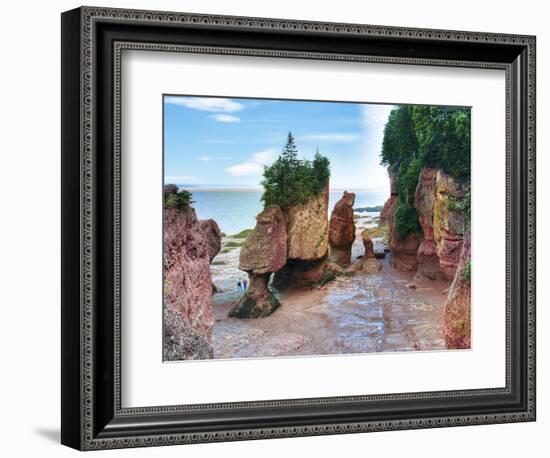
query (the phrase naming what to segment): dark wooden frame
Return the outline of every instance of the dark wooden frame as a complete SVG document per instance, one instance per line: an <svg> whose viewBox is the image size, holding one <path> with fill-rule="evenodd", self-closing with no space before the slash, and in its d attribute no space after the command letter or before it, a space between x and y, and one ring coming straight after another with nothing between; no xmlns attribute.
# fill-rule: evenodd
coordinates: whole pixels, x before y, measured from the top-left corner
<svg viewBox="0 0 550 458"><path fill-rule="evenodd" d="M525 36L282 20L82 7L62 14L62 444L83 450L218 441L526 421L535 420L535 37ZM125 49L134 49L334 60L346 60L480 68L498 68L506 70L507 124L507 333L507 379L506 388L346 397L124 409L120 404L120 135L120 54Z"/></svg>

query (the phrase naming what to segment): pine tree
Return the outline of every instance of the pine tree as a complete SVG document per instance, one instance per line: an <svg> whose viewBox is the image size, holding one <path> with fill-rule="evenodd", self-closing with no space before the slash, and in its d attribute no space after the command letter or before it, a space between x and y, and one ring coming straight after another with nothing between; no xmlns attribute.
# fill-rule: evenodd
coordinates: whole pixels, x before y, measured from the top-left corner
<svg viewBox="0 0 550 458"><path fill-rule="evenodd" d="M283 208L305 202L312 197L320 193L327 181L330 175L328 159L317 153L313 162L299 159L294 137L289 131L286 144L280 155L270 167L265 167L264 170L262 183L264 190L262 197L265 206L272 205L277 205Z"/></svg>
<svg viewBox="0 0 550 458"><path fill-rule="evenodd" d="M282 156L283 160L287 162L291 166L295 166L298 162L297 149L295 143L295 139L291 132L288 132L287 142L282 151Z"/></svg>

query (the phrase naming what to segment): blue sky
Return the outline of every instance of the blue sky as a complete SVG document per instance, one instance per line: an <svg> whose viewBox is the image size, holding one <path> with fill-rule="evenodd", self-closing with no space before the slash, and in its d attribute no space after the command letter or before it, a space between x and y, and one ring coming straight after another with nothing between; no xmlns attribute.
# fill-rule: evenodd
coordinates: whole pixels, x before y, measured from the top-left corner
<svg viewBox="0 0 550 458"><path fill-rule="evenodd" d="M212 186L245 187L259 186L262 176L263 167L272 163L283 148L289 131L295 136L299 156L311 159L318 147L320 153L328 157L331 163L330 187L334 189L389 189L386 169L380 165L380 151L384 126L392 106L383 105L330 102L321 102L179 96L164 96L165 183L185 184L206 187Z"/></svg>

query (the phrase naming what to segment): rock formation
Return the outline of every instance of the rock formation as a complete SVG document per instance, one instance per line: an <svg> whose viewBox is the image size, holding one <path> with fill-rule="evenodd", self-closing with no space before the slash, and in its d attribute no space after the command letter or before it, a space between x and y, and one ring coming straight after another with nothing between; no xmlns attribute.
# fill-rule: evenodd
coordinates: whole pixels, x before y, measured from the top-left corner
<svg viewBox="0 0 550 458"><path fill-rule="evenodd" d="M367 228L361 234L363 244L365 251L363 257L359 260L360 266L360 270L365 273L370 274L375 273L381 270L381 266L380 262L376 258L373 242L371 238L369 237Z"/></svg>
<svg viewBox="0 0 550 458"><path fill-rule="evenodd" d="M326 256L328 249L328 216L327 218L328 207L329 189L327 184L319 194L302 204L294 205L285 210L287 224L288 258L305 261L312 261L321 259Z"/></svg>
<svg viewBox="0 0 550 458"><path fill-rule="evenodd" d="M393 170L392 167L388 167L388 173L390 181L390 197L386 201L380 214L379 221L379 226L388 225L390 217L392 217L394 211L394 207L397 200L397 195L396 174Z"/></svg>
<svg viewBox="0 0 550 458"><path fill-rule="evenodd" d="M461 249L465 223L464 210L461 206L469 187L438 169L425 167L421 171L416 189L414 205L417 211L419 223L422 228L422 233L410 234L403 240L396 229L394 222L395 207L390 213L388 218L391 252L391 265L401 270L417 272L417 279L423 278L438 279L445 278L451 281L455 276Z"/></svg>
<svg viewBox="0 0 550 458"><path fill-rule="evenodd" d="M185 334L191 337L185 341L189 344L193 341L199 342L195 337L200 336L200 348L211 345L213 326L212 293L212 285L210 267L209 247L207 239L196 217L195 211L191 206L184 208L171 207L164 210L164 289L165 313L175 325L166 327L165 342L165 359L171 358L175 354L180 354L179 350L169 349L172 341L174 346L182 345L183 335L170 334L185 328ZM197 347L195 355L204 355L205 352ZM188 354L194 354L195 350L187 348ZM186 324L181 324L179 318Z"/></svg>
<svg viewBox="0 0 550 458"><path fill-rule="evenodd" d="M441 271L446 278L450 280L454 278L457 268L462 246L465 223L464 212L457 206L462 203L469 188L459 181L439 170L437 174L435 188L435 197L433 209L433 233Z"/></svg>
<svg viewBox="0 0 550 458"><path fill-rule="evenodd" d="M328 198L329 186L327 182L320 194L301 204L292 206L284 211L287 222L287 262L284 267L275 273L273 280L273 286L280 289L298 286L305 286L325 281L332 271L331 264L327 262L328 244Z"/></svg>
<svg viewBox="0 0 550 458"><path fill-rule="evenodd" d="M368 229L365 229L361 234L362 239L365 252L363 256L363 259L372 258L376 257L375 256L374 249L374 245L372 239L370 238Z"/></svg>
<svg viewBox="0 0 550 458"><path fill-rule="evenodd" d="M355 199L355 194L344 191L342 198L336 203L331 215L329 227L330 260L341 266L349 266L351 259L351 248L355 238L355 227L353 207Z"/></svg>
<svg viewBox="0 0 550 458"><path fill-rule="evenodd" d="M201 228L205 234L208 244L208 250L210 262L213 260L216 255L220 252L221 248L221 242L222 238L221 231L216 221L212 219L206 220L200 220L199 222Z"/></svg>
<svg viewBox="0 0 550 458"><path fill-rule="evenodd" d="M436 189L437 169L425 167L421 171L415 195L415 208L417 209L419 222L422 228L424 236L417 251L417 260L418 264L417 275L418 279L424 278L435 279L443 278L443 274L440 269L440 263L434 238L433 220L434 210L434 205Z"/></svg>
<svg viewBox="0 0 550 458"><path fill-rule="evenodd" d="M238 302L229 312L229 317L246 318L256 318L268 316L281 305L269 289L268 285L271 273L276 272L284 266L287 260L287 227L285 215L279 207L272 205L264 209L258 216L255 228L247 237L241 249L239 261L239 268L249 274L249 287Z"/></svg>
<svg viewBox="0 0 550 458"><path fill-rule="evenodd" d="M471 344L471 250L470 233L468 231L464 238L456 274L450 288L449 293L444 310L444 332L446 339L447 347L453 349L461 349L470 348Z"/></svg>

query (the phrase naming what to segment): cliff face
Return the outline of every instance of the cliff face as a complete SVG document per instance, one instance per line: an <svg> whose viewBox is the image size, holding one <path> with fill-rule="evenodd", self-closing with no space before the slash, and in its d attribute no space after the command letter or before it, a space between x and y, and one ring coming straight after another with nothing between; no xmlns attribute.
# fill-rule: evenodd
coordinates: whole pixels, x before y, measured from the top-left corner
<svg viewBox="0 0 550 458"><path fill-rule="evenodd" d="M435 189L435 199L433 209L433 232L439 258L441 271L447 279L453 279L456 272L463 242L463 238L465 222L463 212L457 206L458 203L462 202L469 189L466 185L439 170L437 174Z"/></svg>
<svg viewBox="0 0 550 458"><path fill-rule="evenodd" d="M464 238L455 277L451 285L444 310L444 331L448 348L455 348L465 349L470 348L471 344L471 247L470 232L468 231Z"/></svg>
<svg viewBox="0 0 550 458"><path fill-rule="evenodd" d="M401 270L416 271L418 278L425 277L432 279L438 279L445 278L451 281L455 275L462 246L465 223L464 212L461 206L469 187L438 169L426 167L421 170L415 194L414 205L418 214L418 220L422 228L422 234L411 234L403 240L399 235L393 223L394 211L389 216L389 229L391 241L392 257L392 264Z"/></svg>
<svg viewBox="0 0 550 458"><path fill-rule="evenodd" d="M288 248L287 255L289 259L305 261L312 261L321 259L326 256L328 249L328 200L329 196L328 191L328 182L319 195L312 198L305 203L292 206L285 211L285 215L287 223L287 244Z"/></svg>
<svg viewBox="0 0 550 458"><path fill-rule="evenodd" d="M208 240L197 219L194 209L189 206L183 209L174 207L165 209L164 216L164 288L165 314L169 319L166 328L164 354L165 359L183 359L195 357L204 357L208 352L204 345L211 346L213 326L212 294L209 247ZM196 350L191 346L194 341L197 345Z"/></svg>
<svg viewBox="0 0 550 458"><path fill-rule="evenodd" d="M249 287L239 301L229 312L229 316L240 318L255 318L268 316L280 306L279 302L271 292L268 287L269 280L272 273L277 271L283 267L287 260L287 237L286 220L282 211L278 206L272 205L264 209L257 217L257 222L255 228L247 237L241 249L239 261L239 269L247 272L249 276Z"/></svg>
<svg viewBox="0 0 550 458"><path fill-rule="evenodd" d="M426 168L422 168L416 190L414 203L418 213L418 219L423 231L424 237L419 246L417 253L417 275L420 277L425 277L433 279L439 279L443 277L440 267L440 262L434 237L434 230L433 226L434 218L434 205L436 193L436 184L438 172L436 168Z"/></svg>
<svg viewBox="0 0 550 458"><path fill-rule="evenodd" d="M355 238L355 227L353 206L355 199L355 194L344 191L342 198L336 203L332 212L329 225L330 260L343 267L349 266L351 260L351 248Z"/></svg>

